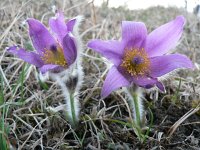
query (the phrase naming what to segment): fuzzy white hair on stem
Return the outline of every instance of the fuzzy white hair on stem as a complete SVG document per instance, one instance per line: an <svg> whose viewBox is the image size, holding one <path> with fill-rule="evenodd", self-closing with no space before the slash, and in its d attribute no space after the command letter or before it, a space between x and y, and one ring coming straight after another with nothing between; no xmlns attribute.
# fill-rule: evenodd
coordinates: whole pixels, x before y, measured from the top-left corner
<svg viewBox="0 0 200 150"><path fill-rule="evenodd" d="M50 73L51 77L51 78L57 82L61 88L62 89L62 93L64 97L66 104L66 108L67 114L69 118L70 122L71 120L72 125L74 125L78 122L79 118L79 113L80 109L79 100L78 100L76 92L72 92L69 88L69 87L66 86L66 82L61 78L60 74L52 73L51 74Z"/></svg>
<svg viewBox="0 0 200 150"><path fill-rule="evenodd" d="M84 18L83 16L78 16L73 19L76 19L76 22L74 26L73 32L72 32L76 38L75 37L77 52L76 68L76 72L78 76L78 80L77 85L75 91L77 94L80 89L83 82L84 75L82 65L82 57L81 53L83 52L83 46L81 37L79 33L79 27Z"/></svg>
<svg viewBox="0 0 200 150"><path fill-rule="evenodd" d="M138 125L142 123L142 121L144 118L144 110L142 96L142 89L139 87L134 88L130 87L128 88L124 88L124 89L127 94L129 101L130 106L132 110L134 122L135 121ZM139 112L139 117L140 123L136 122L138 121L137 111L137 107ZM136 98L137 103L136 104L134 98Z"/></svg>

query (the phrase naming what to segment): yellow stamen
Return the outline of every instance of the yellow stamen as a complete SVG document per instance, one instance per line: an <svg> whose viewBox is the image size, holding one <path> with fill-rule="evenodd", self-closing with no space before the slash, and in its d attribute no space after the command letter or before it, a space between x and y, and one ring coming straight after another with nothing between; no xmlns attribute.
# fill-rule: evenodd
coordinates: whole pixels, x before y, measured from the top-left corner
<svg viewBox="0 0 200 150"><path fill-rule="evenodd" d="M125 52L123 60L121 66L122 67L130 74L133 76L139 76L137 75L142 76L148 74L150 65L150 61L146 52L144 49L125 49ZM140 58L140 62L135 62L135 64L133 60L134 60L138 58L139 60Z"/></svg>
<svg viewBox="0 0 200 150"><path fill-rule="evenodd" d="M56 50L45 50L45 52L44 52L42 57L41 58L45 63L46 64L54 64L59 65L65 67L67 67L67 63L65 58L64 55L63 50L59 45Z"/></svg>

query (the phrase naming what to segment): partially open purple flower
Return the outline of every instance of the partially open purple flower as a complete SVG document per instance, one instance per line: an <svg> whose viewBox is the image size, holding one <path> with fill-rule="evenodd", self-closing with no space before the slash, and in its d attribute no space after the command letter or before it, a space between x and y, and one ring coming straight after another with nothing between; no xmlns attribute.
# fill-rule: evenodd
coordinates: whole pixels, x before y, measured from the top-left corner
<svg viewBox="0 0 200 150"><path fill-rule="evenodd" d="M36 52L29 52L22 48L15 46L9 48L8 51L16 55L20 58L29 63L34 65L39 68L42 73L44 73L50 70L54 72L62 71L63 70L67 68L72 64L75 62L77 55L77 49L76 40L73 34L74 27L76 23L76 19L75 18L70 20L66 23L65 22L63 14L60 12L58 12L55 18L51 18L49 21L49 25L52 33L52 35L45 26L40 22L39 21L32 18L27 20L29 27L29 34Z"/></svg>
<svg viewBox="0 0 200 150"><path fill-rule="evenodd" d="M141 22L137 22L125 21L122 22L122 37L121 41L111 40L107 41L97 40L92 40L88 43L88 47L100 53L108 59L114 64L110 70L106 78L103 86L101 95L104 97L108 96L112 92L120 87L129 86L133 83L137 85L148 89L156 85L161 91L164 91L164 87L161 82L158 81L158 77L160 77L176 69L181 68L193 68L193 64L186 56L179 54L167 54L169 50L175 47L182 34L185 21L184 16L179 16L174 20L161 26L149 34L147 34L147 30L145 25Z"/></svg>

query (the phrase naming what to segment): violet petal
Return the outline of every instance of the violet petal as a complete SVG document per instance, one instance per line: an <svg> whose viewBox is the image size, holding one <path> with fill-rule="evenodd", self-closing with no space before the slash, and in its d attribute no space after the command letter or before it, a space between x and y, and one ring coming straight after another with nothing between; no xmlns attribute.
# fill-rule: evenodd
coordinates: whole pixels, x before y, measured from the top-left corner
<svg viewBox="0 0 200 150"><path fill-rule="evenodd" d="M90 48L101 54L109 60L111 61L117 66L121 63L122 55L123 57L124 47L124 43L114 40L105 41L101 40L90 40L88 44L86 45Z"/></svg>
<svg viewBox="0 0 200 150"><path fill-rule="evenodd" d="M141 22L124 21L122 21L122 40L125 41L126 45L126 48L141 48L141 45L142 47L144 43L147 36L147 30L145 24Z"/></svg>
<svg viewBox="0 0 200 150"><path fill-rule="evenodd" d="M172 54L170 55L166 55L155 57L150 59L151 63L150 72L150 76L153 77L159 77L168 73L176 69L183 68L190 68L190 69L194 67L192 63L189 58L184 55L178 54Z"/></svg>
<svg viewBox="0 0 200 150"><path fill-rule="evenodd" d="M49 25L51 29L52 30L54 35L55 35L61 45L63 40L63 39L67 33L68 32L67 27L65 23L65 22L64 18L63 13L59 12L57 14L56 12L56 17L51 18L49 21Z"/></svg>
<svg viewBox="0 0 200 150"><path fill-rule="evenodd" d="M75 39L71 33L69 33L64 37L63 42L63 49L65 58L67 62L68 66L72 64L76 60L77 54L77 49L75 41Z"/></svg>
<svg viewBox="0 0 200 150"><path fill-rule="evenodd" d="M138 78L134 78L133 77L132 82L139 86L144 88L149 89L155 86L156 85L160 90L164 92L165 89L162 83L157 80L156 78L142 77L136 77Z"/></svg>
<svg viewBox="0 0 200 150"><path fill-rule="evenodd" d="M129 86L130 84L128 80L127 82L127 79L119 72L115 66L113 66L109 71L103 85L101 93L101 97L104 98L108 96L111 92L121 87Z"/></svg>
<svg viewBox="0 0 200 150"><path fill-rule="evenodd" d="M75 19L77 18L72 18L74 19L69 20L66 25L67 27L68 32L73 32L74 26L77 20Z"/></svg>
<svg viewBox="0 0 200 150"><path fill-rule="evenodd" d="M185 24L185 20L183 16L179 16L174 20L172 20L172 21L161 26L155 30L150 33L147 37L145 49L151 58L152 57L159 56L165 54L171 49L175 47L182 34L184 25Z"/></svg>
<svg viewBox="0 0 200 150"><path fill-rule="evenodd" d="M52 45L56 45L56 42L52 35L51 35L47 29L42 23L37 20L33 19L29 19L27 20L29 27L29 34L31 38L33 45L40 55L42 55L42 52L46 51L44 50L49 50Z"/></svg>
<svg viewBox="0 0 200 150"><path fill-rule="evenodd" d="M16 47L18 46L14 46L12 47L11 47L7 49L8 51L9 52L15 55L26 62L34 65L37 67L41 67L44 63L41 59L40 57L41 56L33 52L29 52L22 48Z"/></svg>
<svg viewBox="0 0 200 150"><path fill-rule="evenodd" d="M40 68L39 69L43 75L45 73L48 71L57 72L59 72L65 69L62 67L63 66L52 64L48 64L44 65Z"/></svg>
<svg viewBox="0 0 200 150"><path fill-rule="evenodd" d="M158 81L156 84L156 85L158 88L159 89L163 92L166 92L164 85L160 82Z"/></svg>

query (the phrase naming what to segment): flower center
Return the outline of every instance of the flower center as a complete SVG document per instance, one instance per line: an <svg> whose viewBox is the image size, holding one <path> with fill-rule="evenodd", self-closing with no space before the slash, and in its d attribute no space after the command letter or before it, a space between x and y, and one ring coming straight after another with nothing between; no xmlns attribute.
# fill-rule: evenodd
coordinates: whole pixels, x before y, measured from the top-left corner
<svg viewBox="0 0 200 150"><path fill-rule="evenodd" d="M45 63L46 64L54 64L59 65L65 67L67 66L67 64L66 60L64 56L63 49L59 46L52 45L50 48L50 50L45 49L45 52L44 52L42 57L41 58Z"/></svg>
<svg viewBox="0 0 200 150"><path fill-rule="evenodd" d="M140 56L136 56L132 59L132 63L136 65L138 65L142 63L143 63L143 58Z"/></svg>
<svg viewBox="0 0 200 150"><path fill-rule="evenodd" d="M148 74L150 65L150 61L146 52L144 49L125 49L125 52L123 60L121 65L127 72L133 76L137 76L139 75L144 76L142 75Z"/></svg>

